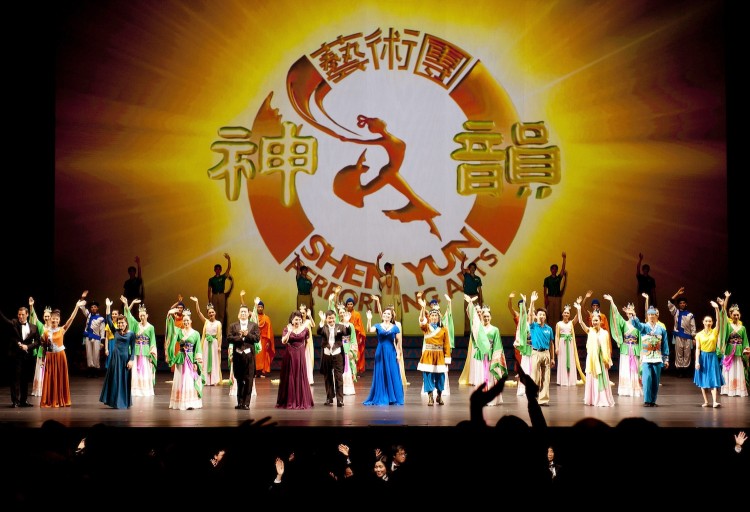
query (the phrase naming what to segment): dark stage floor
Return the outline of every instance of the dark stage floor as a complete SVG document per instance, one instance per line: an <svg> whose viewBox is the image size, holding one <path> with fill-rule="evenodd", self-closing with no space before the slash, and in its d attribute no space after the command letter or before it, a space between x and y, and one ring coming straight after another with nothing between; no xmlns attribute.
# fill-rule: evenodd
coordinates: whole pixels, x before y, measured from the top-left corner
<svg viewBox="0 0 750 512"><path fill-rule="evenodd" d="M251 418L257 420L269 416L278 426L353 427L385 426L449 427L469 418L469 399L472 389L458 384L458 371L450 373L450 395L445 396L445 406L428 407L426 397L420 395L422 372L408 371L407 377L411 385L406 388L405 406L374 407L361 405L370 390L371 374L368 370L355 386L357 395L345 396L345 408L324 407L325 393L322 378L316 373L313 388L315 407L309 410L284 410L275 408L278 372L271 373L270 378L256 378L257 397L253 398L250 411L235 410L236 400L228 395L229 387L204 387L203 409L188 411L172 410L168 408L171 385L165 382L171 377L170 373L158 372L155 397L135 397L133 406L127 410L111 409L98 401L103 378L87 378L77 375L71 375L72 407L62 409L12 408L7 386L0 391L0 424L22 427L40 427L45 420L53 419L69 427L88 427L98 423L120 427L231 427ZM583 406L583 386L563 387L552 384L550 407L542 408L549 427L569 427L584 418L595 418L613 427L624 418L642 416L663 427L692 428L748 428L750 424L750 400L746 397L721 397L721 408L701 408L702 399L700 391L689 378L678 378L668 374L663 376L656 409L643 407L642 398L620 397L615 394L616 406L609 408ZM503 393L503 405L484 408L487 424L494 425L502 415L516 415L529 422L526 398L516 396L516 388L509 382ZM32 397L31 403L38 405L40 397Z"/></svg>

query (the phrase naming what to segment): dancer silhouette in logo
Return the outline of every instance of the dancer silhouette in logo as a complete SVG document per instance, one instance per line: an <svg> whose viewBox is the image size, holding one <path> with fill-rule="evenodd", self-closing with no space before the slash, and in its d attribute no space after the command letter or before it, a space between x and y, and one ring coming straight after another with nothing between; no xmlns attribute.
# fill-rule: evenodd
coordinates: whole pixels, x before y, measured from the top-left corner
<svg viewBox="0 0 750 512"><path fill-rule="evenodd" d="M339 140L360 144L381 146L386 152L390 161L380 169L378 176L363 185L360 176L370 168L364 164L367 150L363 151L355 165L346 166L338 172L334 179L333 186L334 193L340 198L350 204L360 208L364 206L364 197L374 193L389 184L408 199L406 206L396 210L384 210L383 213L390 218L401 222L426 221L430 227L430 232L442 240L433 218L441 214L417 195L400 173L400 169L405 157L406 143L387 131L385 122L378 118L369 118L361 114L357 118L357 127L362 128L367 127L371 133L380 134L376 139L354 139L339 135Z"/></svg>

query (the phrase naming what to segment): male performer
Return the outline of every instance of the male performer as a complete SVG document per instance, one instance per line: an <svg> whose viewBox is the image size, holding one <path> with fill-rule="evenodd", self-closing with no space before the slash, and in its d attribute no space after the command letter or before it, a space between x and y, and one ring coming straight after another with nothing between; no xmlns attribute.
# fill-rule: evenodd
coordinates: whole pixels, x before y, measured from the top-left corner
<svg viewBox="0 0 750 512"><path fill-rule="evenodd" d="M260 330L258 324L249 320L250 311L246 304L242 304L239 309L238 320L230 325L227 337L228 343L233 346L233 364L234 376L237 382L237 405L234 409L242 409L249 410L255 370L255 353L260 349Z"/></svg>
<svg viewBox="0 0 750 512"><path fill-rule="evenodd" d="M261 341L261 348L260 352L256 354L255 375L257 377L265 378L271 371L271 365L275 355L275 342L270 317L265 314L264 303L259 298L255 298L255 312L251 317L259 326Z"/></svg>
<svg viewBox="0 0 750 512"><path fill-rule="evenodd" d="M662 367L666 370L669 366L669 349L667 341L667 331L658 321L658 311L651 305L647 311L647 323L641 323L635 315L631 319L631 324L641 332L641 366L642 384L644 396L644 406L649 407L655 407L659 388L659 384Z"/></svg>
<svg viewBox="0 0 750 512"><path fill-rule="evenodd" d="M678 377L683 377L689 375L691 357L696 331L695 319L693 314L687 310L687 301L684 295L684 287L682 287L667 301L668 308L673 317L674 322L672 343L675 347L675 367ZM676 301L677 306L676 308L672 301Z"/></svg>
<svg viewBox="0 0 750 512"><path fill-rule="evenodd" d="M231 259L228 253L224 253L227 263L227 267L226 271L222 273L222 267L219 263L214 265L214 275L208 279L208 289L207 291L208 303L213 305L216 314L216 318L222 325L223 330L226 325L227 319L226 315L227 297L231 291L231 286L229 290L226 290L226 281L230 280L230 285L233 281L230 273L231 269Z"/></svg>
<svg viewBox="0 0 750 512"><path fill-rule="evenodd" d="M531 296L531 300L529 310L529 330L531 339L532 353L532 378L539 388L538 404L542 406L549 406L549 389L551 369L555 364L554 356L555 352L554 347L554 341L555 335L553 330L550 326L546 324L546 310L543 308L534 311L534 302L538 296L535 290ZM536 321L534 321L534 315L536 315Z"/></svg>
<svg viewBox="0 0 750 512"><path fill-rule="evenodd" d="M99 314L99 304L96 300L88 303L88 311L85 305L80 306L81 311L86 317L86 326L83 333L83 342L85 346L87 365L87 377L97 377L100 366L100 352L102 345L106 340L106 332L105 334L106 318ZM83 297L88 293L84 292Z"/></svg>
<svg viewBox="0 0 750 512"><path fill-rule="evenodd" d="M10 384L11 407L33 407L27 400L29 382L33 379L35 359L33 352L41 343L41 338L37 326L28 322L28 308L20 307L17 312L17 319L10 320L0 311L0 318L11 327L11 333L7 340L7 353Z"/></svg>
<svg viewBox="0 0 750 512"><path fill-rule="evenodd" d="M567 280L566 263L566 253L562 252L562 267L558 275L558 265L553 263L550 267L550 275L545 278L543 283L544 289L544 297L545 307L548 312L548 320L552 325L556 325L561 318L562 311L561 306L562 297L564 294Z"/></svg>
<svg viewBox="0 0 750 512"><path fill-rule="evenodd" d="M345 354L343 348L343 338L349 335L349 329L345 326L336 322L334 310L328 310L325 314L320 311L320 323L316 333L322 337L321 343L322 351L320 373L323 374L327 399L325 405L332 406L334 394L336 398L338 407L343 407L343 375L345 360Z"/></svg>

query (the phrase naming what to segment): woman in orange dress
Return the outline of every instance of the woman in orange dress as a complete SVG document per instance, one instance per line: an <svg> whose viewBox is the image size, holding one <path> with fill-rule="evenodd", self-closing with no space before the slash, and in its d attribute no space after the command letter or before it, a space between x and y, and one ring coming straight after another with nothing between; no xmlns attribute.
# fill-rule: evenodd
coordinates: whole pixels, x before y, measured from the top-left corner
<svg viewBox="0 0 750 512"><path fill-rule="evenodd" d="M64 336L72 323L79 308L87 303L82 299L77 302L71 315L64 325L60 327L61 313L59 309L52 310L50 318L50 328L43 333L43 339L46 346L45 367L40 407L44 408L55 407L71 407L71 399L67 358L64 343Z"/></svg>

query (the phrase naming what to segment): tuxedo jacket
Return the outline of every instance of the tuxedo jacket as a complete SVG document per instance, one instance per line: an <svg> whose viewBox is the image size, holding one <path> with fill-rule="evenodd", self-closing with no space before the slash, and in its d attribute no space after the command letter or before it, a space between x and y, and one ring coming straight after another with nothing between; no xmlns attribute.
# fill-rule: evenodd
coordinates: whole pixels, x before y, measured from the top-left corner
<svg viewBox="0 0 750 512"><path fill-rule="evenodd" d="M240 322L238 321L230 324L227 336L227 340L229 344L233 344L234 351L242 351L251 347L253 355L255 352L255 344L260 342L260 330L258 324L249 320L248 321L248 332L247 336L242 336L241 331Z"/></svg>
<svg viewBox="0 0 750 512"><path fill-rule="evenodd" d="M339 347L343 354L343 338L350 335L349 328L341 324L338 323L333 326L334 332L334 344L331 351L335 351ZM326 347L328 347L330 332L330 328L326 322L322 327L318 327L317 334L322 337L321 342L321 352Z"/></svg>
<svg viewBox="0 0 750 512"><path fill-rule="evenodd" d="M32 358L34 349L38 347L41 343L41 337L37 327L34 323L27 321L29 326L29 334L27 338L23 338L21 332L21 323L16 319L9 319L0 311L0 319L10 327L11 334L6 339L6 344L7 356L12 359L25 358ZM26 352L17 344L20 343L28 345L28 349Z"/></svg>

